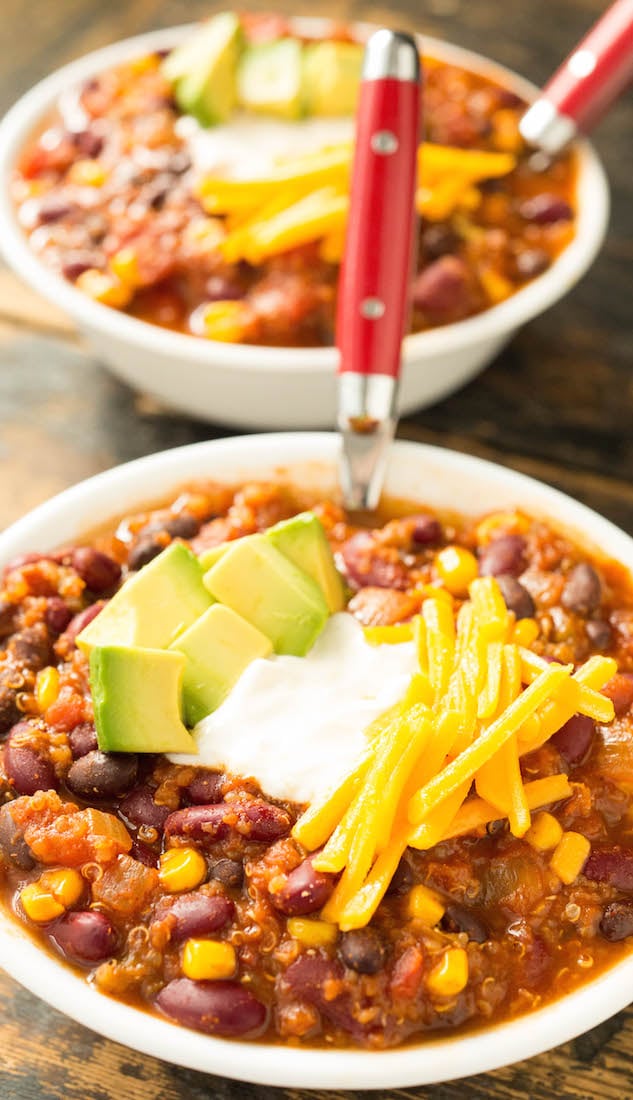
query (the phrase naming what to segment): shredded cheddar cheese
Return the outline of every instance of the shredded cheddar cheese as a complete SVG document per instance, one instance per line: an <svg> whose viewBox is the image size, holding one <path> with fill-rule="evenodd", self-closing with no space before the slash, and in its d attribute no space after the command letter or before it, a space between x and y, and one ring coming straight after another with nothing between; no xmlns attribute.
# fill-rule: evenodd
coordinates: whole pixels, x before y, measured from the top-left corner
<svg viewBox="0 0 633 1100"><path fill-rule="evenodd" d="M402 700L367 731L368 749L353 771L318 803L311 805L293 829L294 838L308 850L322 849L313 861L316 869L341 875L322 917L345 931L367 925L384 895L406 848L428 849L445 840L475 831L498 819L507 819L513 836L535 838L531 812L568 798L572 791L566 774L559 774L524 783L519 758L543 744L577 712L604 723L614 719L613 703L599 691L617 670L614 660L594 656L574 672L573 665L549 663L518 643L514 615L508 611L495 578L485 577L471 581L468 598L457 611L443 593L427 588L421 612L406 633L414 638L419 666ZM570 858L551 857L561 878L571 876L585 849ZM476 796L468 795L474 782Z"/></svg>

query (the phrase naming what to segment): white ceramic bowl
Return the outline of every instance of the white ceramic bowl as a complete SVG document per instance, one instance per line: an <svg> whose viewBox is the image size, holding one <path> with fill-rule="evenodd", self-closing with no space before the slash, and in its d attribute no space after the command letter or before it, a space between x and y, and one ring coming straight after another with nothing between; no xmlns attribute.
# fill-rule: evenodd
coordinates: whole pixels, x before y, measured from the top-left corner
<svg viewBox="0 0 633 1100"><path fill-rule="evenodd" d="M87 55L62 68L37 85L11 109L0 126L0 247L8 264L36 290L62 308L74 321L98 357L125 381L192 415L248 428L329 427L335 423L337 349L330 348L289 349L217 343L156 327L94 302L38 260L17 222L7 187L20 150L52 108L61 91L126 58L175 44L191 31L182 26L132 38ZM486 365L521 325L553 304L577 282L593 261L605 234L608 215L608 190L604 172L589 143L579 143L578 217L575 238L549 270L506 301L468 320L405 338L404 365L399 409L404 414L435 401L462 385ZM526 99L534 98L536 87L483 57L425 36L424 46L430 54L498 79ZM295 19L296 30L313 35L326 34L331 24L321 19ZM366 25L356 27L360 35L368 33Z"/></svg>
<svg viewBox="0 0 633 1100"><path fill-rule="evenodd" d="M300 1049L259 1043L240 1043L207 1037L132 1008L99 993L82 978L36 946L22 927L0 910L0 963L14 978L56 1008L103 1035L141 1051L190 1068L257 1083L287 1087L381 1089L428 1084L487 1071L549 1049L594 1026L629 1003L633 981L633 955L573 993L547 1007L509 1023L462 1037L432 1038L419 1045L383 1052ZM103 519L165 496L185 482L206 477L222 481L283 476L288 469L300 484L330 491L334 485L338 443L335 435L301 433L225 439L160 453L114 469L75 486L41 506L0 535L0 566L18 552L51 548L99 525ZM547 517L633 570L633 540L599 516L553 489L511 471L471 457L431 447L401 442L394 445L387 477L387 492L400 498L469 513L514 506Z"/></svg>

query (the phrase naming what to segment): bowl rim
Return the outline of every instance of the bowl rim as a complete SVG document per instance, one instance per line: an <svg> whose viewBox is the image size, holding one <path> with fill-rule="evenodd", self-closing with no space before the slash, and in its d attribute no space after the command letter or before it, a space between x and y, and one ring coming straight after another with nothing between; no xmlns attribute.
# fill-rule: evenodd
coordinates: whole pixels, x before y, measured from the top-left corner
<svg viewBox="0 0 633 1100"><path fill-rule="evenodd" d="M115 63L148 50L164 48L185 37L196 24L184 24L123 39L89 53L61 67L32 87L11 107L0 124L0 249L8 265L26 282L69 314L79 326L133 346L182 360L202 369L221 363L232 368L279 373L299 370L334 371L339 363L336 347L289 348L214 342L186 333L176 333L93 301L37 258L16 218L8 184L18 156L40 119L50 110L62 90ZM404 337L403 360L410 365L434 355L448 353L487 339L499 340L549 306L574 286L592 263L606 234L609 212L609 189L603 166L590 143L582 138L576 144L578 155L578 214L574 238L545 272L504 301L466 320ZM539 93L536 86L509 69L477 53L427 35L417 36L430 54L499 80L530 101ZM297 17L289 20L299 33L310 35L327 34L333 23L329 18ZM362 22L350 22L349 27L360 37L367 36L376 26Z"/></svg>
<svg viewBox="0 0 633 1100"><path fill-rule="evenodd" d="M628 1005L633 975L633 953L563 998L517 1019L458 1037L428 1038L418 1045L383 1051L299 1049L270 1044L219 1039L194 1032L105 996L39 947L16 920L0 910L0 963L11 976L53 1007L104 1036L145 1053L192 1069L256 1083L297 1088L380 1089L432 1084L492 1070L542 1052L571 1039ZM161 483L165 493L190 479L260 477L307 462L332 470L340 451L336 434L299 432L233 437L200 443L162 452L122 465L79 483L38 507L0 534L0 563L36 544L30 540L44 539L43 550L59 542L60 528L86 529L87 515L96 515L108 497L114 509L144 505ZM633 539L588 508L556 490L512 470L464 454L423 444L400 441L393 446L390 475L401 481L413 469L420 478L422 503L428 500L427 486L442 494L451 486L467 485L471 512L482 508L472 489L483 482L490 491L484 506L495 507L494 493L511 496L530 512L543 515L633 569Z"/></svg>

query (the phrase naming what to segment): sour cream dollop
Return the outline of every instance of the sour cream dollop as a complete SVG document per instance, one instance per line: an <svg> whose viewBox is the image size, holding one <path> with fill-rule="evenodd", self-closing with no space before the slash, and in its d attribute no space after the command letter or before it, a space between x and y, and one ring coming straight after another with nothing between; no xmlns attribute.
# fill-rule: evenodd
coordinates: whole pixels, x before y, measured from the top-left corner
<svg viewBox="0 0 633 1100"><path fill-rule="evenodd" d="M172 762L224 769L236 775L256 778L265 793L276 798L308 803L326 791L352 769L367 745L365 731L371 722L403 696L416 665L413 642L373 646L366 642L361 625L349 614L344 612L333 615L310 652L304 657L278 656L252 661L222 705L198 724L193 732L199 748L199 755L170 755Z"/></svg>
<svg viewBox="0 0 633 1100"><path fill-rule="evenodd" d="M313 118L286 120L237 113L225 124L203 129L192 116L184 116L178 120L176 127L178 135L186 141L196 174L214 174L236 178L266 178L280 158L295 157L318 152L326 147L354 140L354 118Z"/></svg>

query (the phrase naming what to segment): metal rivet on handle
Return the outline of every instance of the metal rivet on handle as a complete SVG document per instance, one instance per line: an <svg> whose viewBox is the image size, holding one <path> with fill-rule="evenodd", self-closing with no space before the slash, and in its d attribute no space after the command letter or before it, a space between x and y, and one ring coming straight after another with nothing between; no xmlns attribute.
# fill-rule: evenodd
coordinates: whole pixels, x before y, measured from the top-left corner
<svg viewBox="0 0 633 1100"><path fill-rule="evenodd" d="M364 318L372 320L379 319L384 315L386 309L385 304L380 298L370 297L365 299L361 302L360 309L361 314Z"/></svg>
<svg viewBox="0 0 633 1100"><path fill-rule="evenodd" d="M370 143L372 151L379 155L392 155L398 150L398 139L394 133L388 130L382 130L374 133L371 138Z"/></svg>
<svg viewBox="0 0 633 1100"><path fill-rule="evenodd" d="M598 60L592 51L585 49L578 50L568 59L567 66L574 76L578 78L583 78L589 76L594 70Z"/></svg>

